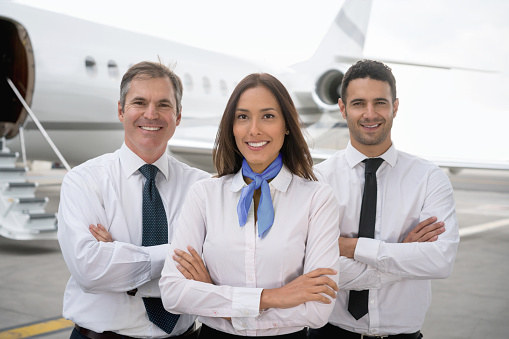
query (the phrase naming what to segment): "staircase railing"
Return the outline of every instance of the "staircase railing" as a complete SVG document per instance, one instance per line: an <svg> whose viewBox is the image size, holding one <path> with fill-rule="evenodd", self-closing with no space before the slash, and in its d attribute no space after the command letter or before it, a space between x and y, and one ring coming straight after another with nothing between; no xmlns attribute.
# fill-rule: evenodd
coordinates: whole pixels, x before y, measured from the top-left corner
<svg viewBox="0 0 509 339"><path fill-rule="evenodd" d="M46 140L61 162L68 171L72 170L69 165L60 152L40 122L19 92L15 85L13 83L10 78L7 77L7 82L26 110L31 118L34 122ZM24 145L24 135L20 133L20 142L22 146L23 153L25 148ZM23 159L26 159L25 155Z"/></svg>

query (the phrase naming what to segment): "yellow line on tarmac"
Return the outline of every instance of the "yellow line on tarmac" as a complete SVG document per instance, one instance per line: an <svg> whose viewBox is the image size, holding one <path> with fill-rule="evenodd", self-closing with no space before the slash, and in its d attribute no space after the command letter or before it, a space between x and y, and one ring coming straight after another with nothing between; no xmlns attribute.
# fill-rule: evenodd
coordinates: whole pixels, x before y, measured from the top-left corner
<svg viewBox="0 0 509 339"><path fill-rule="evenodd" d="M34 336L48 333L64 329L74 327L74 322L70 321L63 318L48 321L17 328L14 328L6 331L0 332L0 339L12 339L29 338Z"/></svg>

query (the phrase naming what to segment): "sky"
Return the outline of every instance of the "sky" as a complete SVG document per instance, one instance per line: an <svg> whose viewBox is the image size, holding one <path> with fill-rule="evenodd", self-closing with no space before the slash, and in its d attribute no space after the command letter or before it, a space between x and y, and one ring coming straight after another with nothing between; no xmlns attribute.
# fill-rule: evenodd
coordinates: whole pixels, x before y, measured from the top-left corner
<svg viewBox="0 0 509 339"><path fill-rule="evenodd" d="M165 1L153 0L136 1L100 0L75 1L53 0L17 0L20 2L106 24L162 37L196 46L282 66L290 65L305 60L311 56L342 5L343 1L333 0L306 1L300 0L262 0L252 1L226 0ZM365 48L365 55L374 58L383 58L478 68L484 68L509 71L509 0L374 0Z"/></svg>
<svg viewBox="0 0 509 339"><path fill-rule="evenodd" d="M373 0L364 53L364 57L382 60L396 60L417 63L496 71L496 79L483 75L473 77L465 73L453 73L445 77L431 69L425 69L414 75L395 68L400 97L400 113L393 129L393 138L400 149L426 157L430 156L468 158L509 161L509 147L504 138L509 120L509 113L505 102L509 88L509 0ZM203 48L280 66L289 66L311 57L343 4L342 0L262 0L252 1L228 0L161 1L107 0L66 1L60 0L15 0L23 3L109 25L152 35Z"/></svg>

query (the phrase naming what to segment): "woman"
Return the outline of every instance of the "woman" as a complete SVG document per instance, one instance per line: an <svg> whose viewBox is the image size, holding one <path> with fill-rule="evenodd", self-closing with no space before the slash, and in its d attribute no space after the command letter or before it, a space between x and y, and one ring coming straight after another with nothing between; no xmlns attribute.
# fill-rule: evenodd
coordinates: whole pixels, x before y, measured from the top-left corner
<svg viewBox="0 0 509 339"><path fill-rule="evenodd" d="M312 159L300 129L298 114L287 91L277 79L268 74L251 74L242 80L232 93L219 126L213 154L217 177L197 182L188 193L160 280L161 295L165 308L172 313L198 314L202 327L200 338L214 337L257 336L282 336L290 338L306 338L304 326L321 327L326 323L332 310L338 278L339 256L337 241L339 235L337 203L329 187L317 182L312 171ZM200 266L201 254L207 267ZM179 250L188 249L191 255Z"/></svg>

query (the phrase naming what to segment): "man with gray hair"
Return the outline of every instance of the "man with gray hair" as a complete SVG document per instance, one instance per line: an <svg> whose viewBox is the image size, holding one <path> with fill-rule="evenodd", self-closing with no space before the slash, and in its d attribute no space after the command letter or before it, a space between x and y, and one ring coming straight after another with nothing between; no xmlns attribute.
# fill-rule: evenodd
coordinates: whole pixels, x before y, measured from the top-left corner
<svg viewBox="0 0 509 339"><path fill-rule="evenodd" d="M194 327L195 317L190 315L176 315L166 312L162 305L158 283L173 231L173 224L177 219L189 187L196 181L209 177L208 173L185 165L166 153L167 144L181 121L182 84L179 77L169 68L159 63L143 61L130 67L123 77L118 105L118 119L123 123L125 137L123 145L117 151L94 158L72 169L65 177L62 184L58 220L58 238L65 261L71 273L64 295L63 316L77 324L70 338L108 339L113 338L197 338L197 333Z"/></svg>

